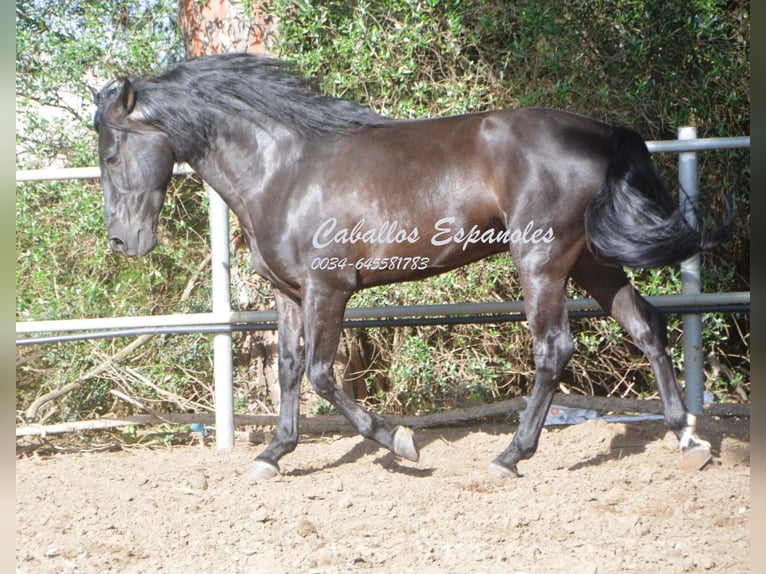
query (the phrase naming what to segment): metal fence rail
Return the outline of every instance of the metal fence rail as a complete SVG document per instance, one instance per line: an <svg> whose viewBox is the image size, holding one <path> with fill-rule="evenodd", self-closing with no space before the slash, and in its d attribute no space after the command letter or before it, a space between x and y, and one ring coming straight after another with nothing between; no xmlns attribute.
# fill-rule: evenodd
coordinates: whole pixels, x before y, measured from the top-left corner
<svg viewBox="0 0 766 574"><path fill-rule="evenodd" d="M48 336L16 338L16 346L23 346L80 340L160 334L215 333L254 330L276 330L276 311L232 311L226 320L222 320L214 313L206 313L126 317L24 322L17 324L17 335L29 335L35 333L60 333ZM350 307L345 310L345 328L468 323L484 323L526 320L523 301L391 306L379 307ZM750 292L728 292L691 295L666 295L645 297L648 301L665 313L685 313L750 312ZM567 299L566 305L569 316L574 318L607 316L593 298Z"/></svg>
<svg viewBox="0 0 766 574"><path fill-rule="evenodd" d="M238 312L231 309L229 262L229 209L209 186L213 308L212 313L97 319L16 322L17 345L30 345L73 340L151 334L214 332L214 373L217 448L224 449L234 445L231 333L235 330L275 329L276 314L272 311L256 312ZM701 413L704 385L702 363L701 312L750 312L750 292L700 294L699 257L682 263L682 294L647 298L665 313L683 313L686 404L691 412ZM390 326L420 324L501 322L524 319L523 302L501 302L346 309L346 327ZM717 149L750 148L750 136L697 139L695 128L679 128L679 140L646 142L650 153L679 153L680 205L691 213L696 212L698 181L696 152ZM16 171L16 182L100 178L99 167ZM592 299L567 300L567 308L571 317L605 315ZM174 174L194 173L186 164L175 167ZM17 337L36 333L60 333L56 335Z"/></svg>

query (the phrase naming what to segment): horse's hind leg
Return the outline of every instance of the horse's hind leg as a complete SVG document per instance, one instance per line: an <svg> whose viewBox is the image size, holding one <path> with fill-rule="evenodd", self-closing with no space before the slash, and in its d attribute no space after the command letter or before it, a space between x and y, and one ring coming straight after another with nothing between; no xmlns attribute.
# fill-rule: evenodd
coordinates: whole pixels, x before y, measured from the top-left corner
<svg viewBox="0 0 766 574"><path fill-rule="evenodd" d="M524 291L526 313L529 327L533 340L535 367L535 382L525 411L526 415L521 422L508 448L495 458L490 468L491 472L500 476L519 475L516 464L520 460L530 458L536 451L541 431L557 385L560 379L561 374L572 354L573 348L565 305L565 290L566 278L552 278L537 274L533 275L521 273L521 278Z"/></svg>
<svg viewBox="0 0 766 574"><path fill-rule="evenodd" d="M397 455L412 461L419 461L419 454L411 430L405 427L394 425L379 415L371 413L356 403L335 381L333 370L333 364L339 343L345 306L348 299L347 295L321 285L307 287L303 298L307 376L317 394L337 408L362 436L374 440Z"/></svg>
<svg viewBox="0 0 766 574"><path fill-rule="evenodd" d="M304 372L304 351L302 343L303 329L302 311L299 305L284 295L275 291L275 298L278 321L278 371L280 390L279 422L273 438L268 446L256 459L246 473L247 478L257 480L269 478L277 474L279 470L278 462L281 457L295 449L298 441L298 428L300 401L300 382Z"/></svg>
<svg viewBox="0 0 766 574"><path fill-rule="evenodd" d="M595 298L604 310L617 320L631 336L635 344L645 355L651 364L663 405L666 425L677 434L684 459L684 465L688 468L701 468L711 460L710 444L698 438L695 432L696 417L687 411L676 378L668 348L666 320L661 313L638 294L629 281L623 269L598 263L589 253L584 252L572 270L572 278Z"/></svg>

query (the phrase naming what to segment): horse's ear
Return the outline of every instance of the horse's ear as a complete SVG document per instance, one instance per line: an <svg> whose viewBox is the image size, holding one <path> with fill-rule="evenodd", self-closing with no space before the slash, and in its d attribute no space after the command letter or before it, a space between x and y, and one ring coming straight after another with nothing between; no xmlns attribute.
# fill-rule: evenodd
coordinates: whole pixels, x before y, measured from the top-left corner
<svg viewBox="0 0 766 574"><path fill-rule="evenodd" d="M97 104L98 102L98 98L99 90L91 85L89 83L87 86L88 89L91 93Z"/></svg>
<svg viewBox="0 0 766 574"><path fill-rule="evenodd" d="M129 79L125 79L121 93L120 98L123 108L124 115L130 114L134 109L136 101L136 95L135 90Z"/></svg>

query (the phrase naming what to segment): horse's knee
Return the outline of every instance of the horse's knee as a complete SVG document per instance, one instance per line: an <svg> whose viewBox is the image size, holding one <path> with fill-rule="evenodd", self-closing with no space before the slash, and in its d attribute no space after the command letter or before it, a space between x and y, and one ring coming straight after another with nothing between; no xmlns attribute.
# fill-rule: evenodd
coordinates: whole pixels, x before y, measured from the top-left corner
<svg viewBox="0 0 766 574"><path fill-rule="evenodd" d="M538 372L549 374L551 378L557 378L573 355L575 347L571 337L568 331L558 331L558 332L536 340L534 346L536 368Z"/></svg>
<svg viewBox="0 0 766 574"><path fill-rule="evenodd" d="M281 384L283 380L285 385L289 385L293 384L297 381L299 382L302 377L305 367L302 357L293 355L280 354L278 358L278 372L283 375L280 379Z"/></svg>
<svg viewBox="0 0 766 574"><path fill-rule="evenodd" d="M317 395L326 400L332 402L337 389L331 367L314 366L310 366L307 370L307 377Z"/></svg>

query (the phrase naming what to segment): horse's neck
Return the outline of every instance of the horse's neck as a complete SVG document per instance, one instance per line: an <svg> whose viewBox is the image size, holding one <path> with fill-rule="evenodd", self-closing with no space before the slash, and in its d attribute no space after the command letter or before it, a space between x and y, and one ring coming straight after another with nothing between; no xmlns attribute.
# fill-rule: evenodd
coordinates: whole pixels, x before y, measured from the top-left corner
<svg viewBox="0 0 766 574"><path fill-rule="evenodd" d="M298 160L302 147L289 134L276 132L276 136L262 130L244 130L238 127L229 138L218 137L216 145L211 146L207 154L191 164L193 168L223 199L229 207L237 216L246 233L250 236L256 227L254 219L264 210L256 207L266 205L265 201L275 193L274 189L282 179L284 168Z"/></svg>

